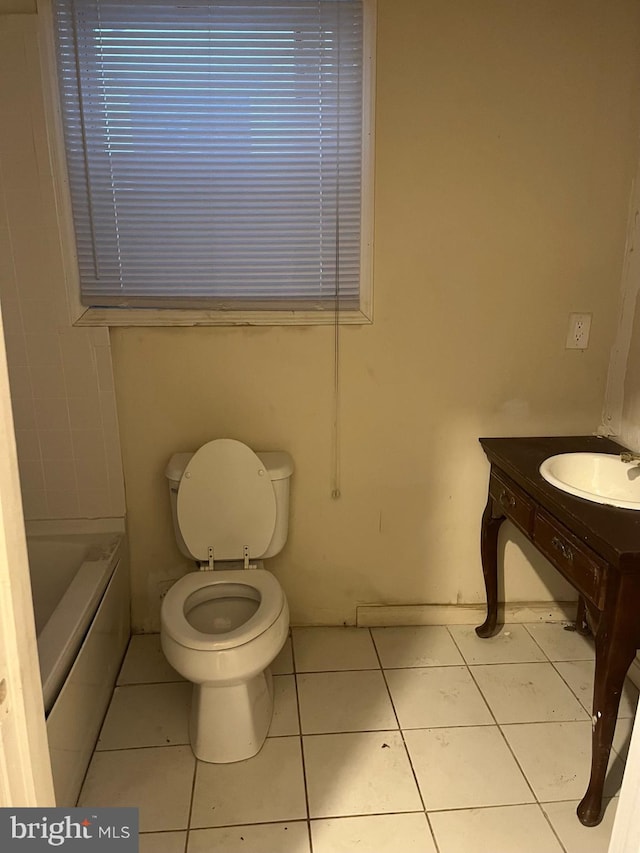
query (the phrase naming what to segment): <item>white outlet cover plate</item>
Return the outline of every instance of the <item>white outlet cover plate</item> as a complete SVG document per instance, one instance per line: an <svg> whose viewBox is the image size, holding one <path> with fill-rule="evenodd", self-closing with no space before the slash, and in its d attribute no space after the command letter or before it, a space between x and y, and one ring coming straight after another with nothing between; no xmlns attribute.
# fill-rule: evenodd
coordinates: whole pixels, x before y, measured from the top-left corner
<svg viewBox="0 0 640 853"><path fill-rule="evenodd" d="M571 313L569 319L569 325L566 343L566 349L586 349L588 346L592 315L589 313Z"/></svg>

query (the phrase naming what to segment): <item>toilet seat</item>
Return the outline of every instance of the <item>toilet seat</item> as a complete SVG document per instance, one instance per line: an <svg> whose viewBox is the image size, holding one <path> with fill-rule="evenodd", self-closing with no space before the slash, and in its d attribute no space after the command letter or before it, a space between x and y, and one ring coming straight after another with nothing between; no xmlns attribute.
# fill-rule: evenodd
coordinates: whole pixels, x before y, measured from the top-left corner
<svg viewBox="0 0 640 853"><path fill-rule="evenodd" d="M263 633L275 623L282 611L285 603L283 591L275 577L264 569L248 570L214 571L191 572L180 579L169 589L162 603L162 616L163 626L175 641L184 647L197 650L216 651L236 647L249 642ZM239 627L225 633L211 634L200 632L190 624L185 613L185 605L189 597L200 590L224 587L225 585L246 588L259 594L259 603L256 612Z"/></svg>
<svg viewBox="0 0 640 853"><path fill-rule="evenodd" d="M217 439L202 446L190 459L180 481L177 498L177 518L181 534L190 553L199 562L220 561L248 558L260 558L268 549L276 524L276 498L269 474L264 463L249 447L234 439Z"/></svg>

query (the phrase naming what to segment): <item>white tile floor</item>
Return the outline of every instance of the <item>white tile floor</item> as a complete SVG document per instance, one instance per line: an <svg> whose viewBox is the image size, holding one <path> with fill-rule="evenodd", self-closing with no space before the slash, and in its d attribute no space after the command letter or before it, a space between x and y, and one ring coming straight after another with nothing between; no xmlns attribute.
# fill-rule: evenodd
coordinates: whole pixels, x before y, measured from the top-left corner
<svg viewBox="0 0 640 853"><path fill-rule="evenodd" d="M472 626L391 628L298 628L274 664L275 710L268 740L255 758L228 766L196 762L187 743L190 687L164 662L157 635L133 636L79 801L82 806L130 805L140 807L141 853L463 853L606 853L638 693L628 680L621 706L606 791L608 806L601 826L589 830L580 825L574 812L587 784L590 756L590 704L593 673L593 644L559 624L508 625L493 640L478 640Z"/></svg>

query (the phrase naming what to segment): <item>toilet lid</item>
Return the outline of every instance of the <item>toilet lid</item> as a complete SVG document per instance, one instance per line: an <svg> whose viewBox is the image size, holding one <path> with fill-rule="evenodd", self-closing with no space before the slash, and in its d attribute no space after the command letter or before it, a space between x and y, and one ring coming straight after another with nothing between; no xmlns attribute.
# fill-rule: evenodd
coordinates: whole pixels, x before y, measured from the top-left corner
<svg viewBox="0 0 640 853"><path fill-rule="evenodd" d="M276 502L274 490L268 473L262 461L249 447L238 441L230 439L218 439L203 445L191 458L180 481L177 498L177 517L181 533L189 551L199 561L207 561L209 546L214 548L214 560L230 560L242 558L245 545L249 550L249 557L258 558L266 551L272 538L276 520Z"/></svg>

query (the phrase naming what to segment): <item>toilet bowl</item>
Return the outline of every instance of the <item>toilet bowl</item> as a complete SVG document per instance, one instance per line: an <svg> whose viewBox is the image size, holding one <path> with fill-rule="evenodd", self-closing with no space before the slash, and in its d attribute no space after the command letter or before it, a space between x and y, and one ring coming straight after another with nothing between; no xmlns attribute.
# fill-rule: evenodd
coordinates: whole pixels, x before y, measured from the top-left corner
<svg viewBox="0 0 640 853"><path fill-rule="evenodd" d="M242 760L256 754L264 742L271 722L273 699L270 665L285 643L289 626L289 613L287 601L277 580L264 569L189 573L174 584L163 600L161 641L164 654L175 670L194 684L190 721L190 740L195 756L201 760L214 763L227 763Z"/></svg>
<svg viewBox="0 0 640 853"><path fill-rule="evenodd" d="M194 684L190 721L190 743L197 758L206 762L225 763L243 760L257 754L267 735L273 711L273 692L270 666L286 641L290 622L287 600L276 578L255 563L280 551L286 541L287 519L282 519L283 508L288 515L288 483L293 467L289 456L281 452L256 454L240 442L224 439L209 443L194 454L174 454L167 468L175 530L180 550L197 561L200 569L182 577L168 590L161 607L161 645L166 658L176 671Z"/></svg>

